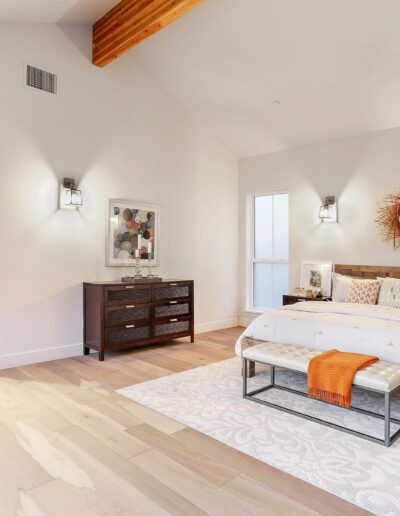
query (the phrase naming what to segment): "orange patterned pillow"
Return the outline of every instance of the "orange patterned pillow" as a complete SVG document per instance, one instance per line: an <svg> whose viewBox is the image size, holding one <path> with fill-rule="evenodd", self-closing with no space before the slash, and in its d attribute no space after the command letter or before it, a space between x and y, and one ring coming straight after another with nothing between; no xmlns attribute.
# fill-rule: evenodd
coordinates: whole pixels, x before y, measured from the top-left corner
<svg viewBox="0 0 400 516"><path fill-rule="evenodd" d="M377 281L371 281L366 283L358 281L353 281L350 289L347 295L346 300L347 303L373 304L377 303L378 296L381 284L381 282Z"/></svg>

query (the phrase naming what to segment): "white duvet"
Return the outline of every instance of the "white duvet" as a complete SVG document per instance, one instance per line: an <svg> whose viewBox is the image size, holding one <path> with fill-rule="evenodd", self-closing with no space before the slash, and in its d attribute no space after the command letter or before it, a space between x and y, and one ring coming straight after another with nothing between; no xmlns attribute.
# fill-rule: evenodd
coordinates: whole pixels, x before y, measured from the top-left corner
<svg viewBox="0 0 400 516"><path fill-rule="evenodd" d="M240 355L247 338L275 342L286 343L323 350L336 349L343 351L362 353L376 355L382 360L396 363L400 363L400 309L376 305L353 304L347 303L314 301L298 303L267 312L257 317L246 329L236 343L236 353Z"/></svg>

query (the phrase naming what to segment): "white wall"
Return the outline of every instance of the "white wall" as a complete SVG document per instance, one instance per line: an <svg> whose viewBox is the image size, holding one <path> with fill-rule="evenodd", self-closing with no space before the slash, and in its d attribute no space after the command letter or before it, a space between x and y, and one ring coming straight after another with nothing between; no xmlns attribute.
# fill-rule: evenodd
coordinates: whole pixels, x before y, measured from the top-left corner
<svg viewBox="0 0 400 516"><path fill-rule="evenodd" d="M394 251L391 245L382 241L375 221L377 205L386 194L400 188L400 128L354 137L245 159L240 162L240 236L241 253L240 260L242 309L245 309L245 214L246 194L285 188L289 190L290 216L290 288L298 286L301 260L331 260L335 263L385 265L400 265L400 250ZM326 195L334 195L338 200L339 223L319 223L318 212L321 201ZM244 324L247 318L241 318Z"/></svg>
<svg viewBox="0 0 400 516"><path fill-rule="evenodd" d="M106 204L108 198L125 198L161 205L160 275L195 279L195 317L198 331L236 324L238 296L237 280L238 262L237 229L238 170L236 158L208 133L196 125L189 115L168 96L135 61L134 54L127 55L102 70L90 63L91 35L89 28L48 25L0 24L0 58L2 63L0 129L0 242L0 368L28 362L80 353L82 340L82 281L118 279L128 270L105 267ZM25 87L23 83L23 65L25 61L57 73L59 77L59 95L53 96ZM79 212L57 211L58 184L65 175L77 179L83 192L84 206Z"/></svg>

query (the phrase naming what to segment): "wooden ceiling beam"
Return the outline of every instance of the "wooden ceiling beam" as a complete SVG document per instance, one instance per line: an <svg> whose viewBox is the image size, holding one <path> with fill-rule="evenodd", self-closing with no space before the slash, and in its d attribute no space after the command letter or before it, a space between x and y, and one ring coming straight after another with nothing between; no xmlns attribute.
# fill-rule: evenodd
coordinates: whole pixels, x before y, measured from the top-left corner
<svg viewBox="0 0 400 516"><path fill-rule="evenodd" d="M93 56L92 61L96 66L103 67L120 56L134 46L179 18L205 0L123 0L93 25Z"/></svg>

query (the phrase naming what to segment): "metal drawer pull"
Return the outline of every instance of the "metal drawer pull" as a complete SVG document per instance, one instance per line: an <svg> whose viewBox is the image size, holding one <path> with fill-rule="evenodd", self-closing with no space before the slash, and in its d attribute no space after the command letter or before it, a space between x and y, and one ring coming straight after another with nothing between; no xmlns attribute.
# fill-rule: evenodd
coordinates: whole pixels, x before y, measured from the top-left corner
<svg viewBox="0 0 400 516"><path fill-rule="evenodd" d="M135 308L135 305L126 305L126 309L130 309Z"/></svg>
<svg viewBox="0 0 400 516"><path fill-rule="evenodd" d="M126 289L133 289L136 287L132 286L125 286Z"/></svg>
<svg viewBox="0 0 400 516"><path fill-rule="evenodd" d="M136 326L134 325L126 325L127 330L128 329L133 328Z"/></svg>
<svg viewBox="0 0 400 516"><path fill-rule="evenodd" d="M179 320L177 318L173 318L173 319L168 320L171 322L176 322Z"/></svg>
<svg viewBox="0 0 400 516"><path fill-rule="evenodd" d="M172 286L176 286L179 284L175 283L171 283L168 285Z"/></svg>
<svg viewBox="0 0 400 516"><path fill-rule="evenodd" d="M171 304L176 304L179 302L175 301L169 301L169 304L173 305Z"/></svg>

